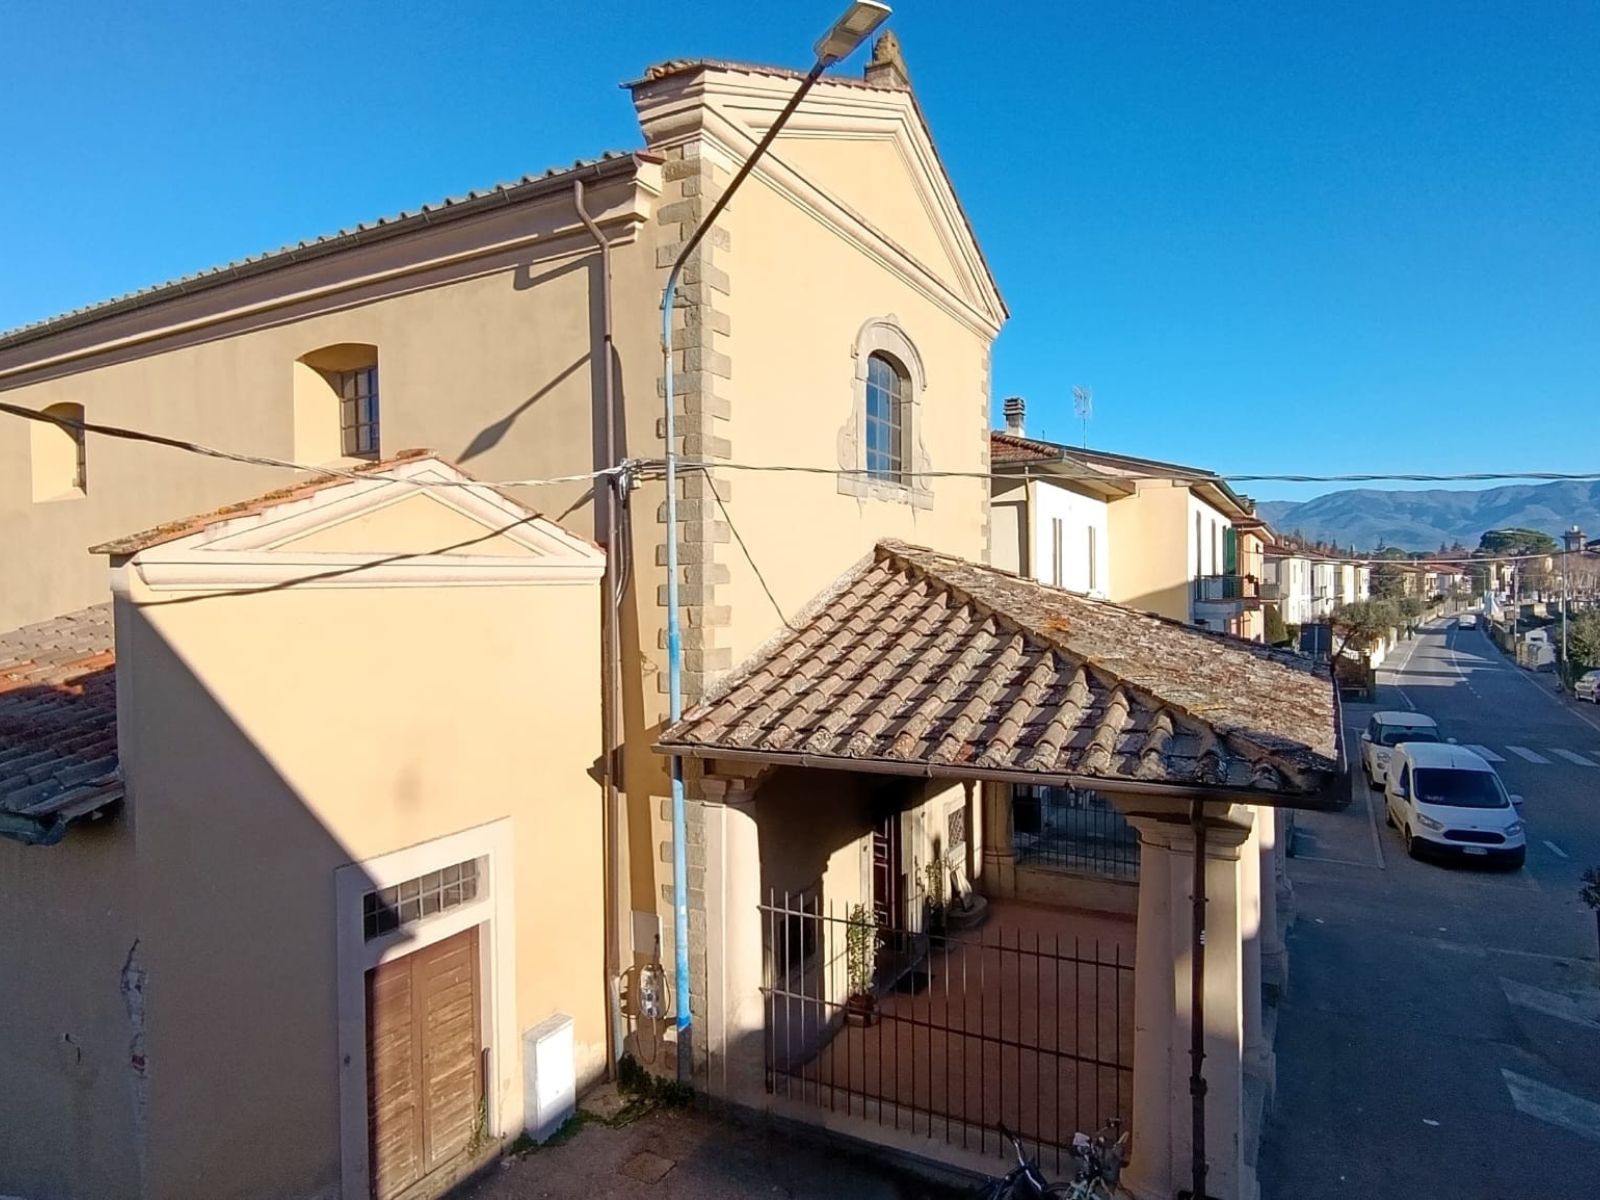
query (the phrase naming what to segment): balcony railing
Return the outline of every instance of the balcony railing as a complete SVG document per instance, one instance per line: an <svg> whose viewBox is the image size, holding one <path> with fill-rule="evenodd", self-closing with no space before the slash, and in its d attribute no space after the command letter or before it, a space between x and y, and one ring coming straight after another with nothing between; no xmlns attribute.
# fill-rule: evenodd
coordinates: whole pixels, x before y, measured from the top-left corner
<svg viewBox="0 0 1600 1200"><path fill-rule="evenodd" d="M1254 576L1226 575L1197 576L1194 580L1192 596L1195 603L1225 603L1235 601L1260 600L1260 585Z"/></svg>
<svg viewBox="0 0 1600 1200"><path fill-rule="evenodd" d="M1279 602L1282 598L1282 588L1279 583L1263 581L1259 585L1259 597L1264 601Z"/></svg>

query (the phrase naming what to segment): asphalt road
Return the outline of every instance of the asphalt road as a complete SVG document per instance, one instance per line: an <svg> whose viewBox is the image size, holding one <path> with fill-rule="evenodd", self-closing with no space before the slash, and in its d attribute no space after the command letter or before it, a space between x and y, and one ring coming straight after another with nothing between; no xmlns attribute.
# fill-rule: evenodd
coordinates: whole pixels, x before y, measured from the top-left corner
<svg viewBox="0 0 1600 1200"><path fill-rule="evenodd" d="M1568 702L1555 693L1552 679L1516 669L1482 633L1439 622L1396 653L1381 678L1377 705L1347 705L1347 740L1352 747L1374 708L1415 708L1437 719L1445 736L1489 753L1510 792L1523 794L1529 851L1521 872L1415 862L1383 819L1383 803L1356 771L1351 809L1339 814L1301 814L1291 867L1298 918L1290 934L1290 980L1279 1010L1276 1102L1261 1148L1259 1171L1263 1200L1316 1200L1320 1197L1581 1200L1600 1198L1600 973L1595 916L1578 899L1580 872L1600 860L1600 708Z"/></svg>

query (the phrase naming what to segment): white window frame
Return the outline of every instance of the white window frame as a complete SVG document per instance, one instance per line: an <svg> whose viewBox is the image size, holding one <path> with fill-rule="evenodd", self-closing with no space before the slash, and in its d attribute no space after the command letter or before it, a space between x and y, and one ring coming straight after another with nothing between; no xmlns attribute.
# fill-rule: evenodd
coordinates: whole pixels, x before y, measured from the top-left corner
<svg viewBox="0 0 1600 1200"><path fill-rule="evenodd" d="M1086 526L1087 533L1088 563L1087 588L1088 592L1093 593L1098 590L1097 583L1098 578L1097 565L1097 530L1092 522Z"/></svg>
<svg viewBox="0 0 1600 1200"><path fill-rule="evenodd" d="M398 959L476 926L479 930L480 978L483 982L481 1025L490 1065L484 1081L488 1134L503 1139L521 1130L521 1075L516 1018L514 852L512 821L510 817L343 867L335 870L341 1187L342 1200L367 1200L371 1192L368 1129L366 973L380 964ZM484 860L477 899L368 942L364 935L364 897L370 893L472 858Z"/></svg>
<svg viewBox="0 0 1600 1200"><path fill-rule="evenodd" d="M1064 522L1062 518L1051 518L1052 554L1052 585L1058 588L1062 587L1065 575L1064 566Z"/></svg>

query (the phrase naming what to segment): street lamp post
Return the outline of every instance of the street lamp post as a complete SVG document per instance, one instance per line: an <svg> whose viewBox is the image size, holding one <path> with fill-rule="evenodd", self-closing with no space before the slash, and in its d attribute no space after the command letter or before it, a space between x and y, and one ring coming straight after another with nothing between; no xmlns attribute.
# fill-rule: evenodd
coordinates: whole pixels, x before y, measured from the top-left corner
<svg viewBox="0 0 1600 1200"><path fill-rule="evenodd" d="M664 290L662 305L662 342L664 361L664 422L667 546L666 555L669 724L676 724L682 717L682 684L677 515L677 454L675 442L674 348L672 316L678 279L687 261L825 69L849 55L890 16L890 7L872 0L856 0L814 46L815 64L703 220L698 224L673 262ZM686 808L681 756L671 756L671 790L677 1049L677 1078L688 1083L693 1069L688 938Z"/></svg>
<svg viewBox="0 0 1600 1200"><path fill-rule="evenodd" d="M1568 610L1570 606L1570 595L1568 583L1568 554L1575 549L1581 553L1584 543L1584 534L1581 528L1575 525L1563 533L1562 564L1562 671L1564 676L1570 673L1568 669Z"/></svg>

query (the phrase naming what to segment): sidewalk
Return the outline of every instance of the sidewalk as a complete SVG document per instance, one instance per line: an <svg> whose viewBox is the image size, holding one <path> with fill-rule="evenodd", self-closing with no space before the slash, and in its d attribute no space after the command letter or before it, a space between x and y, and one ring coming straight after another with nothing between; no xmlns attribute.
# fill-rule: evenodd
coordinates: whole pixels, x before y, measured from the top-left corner
<svg viewBox="0 0 1600 1200"><path fill-rule="evenodd" d="M871 1151L720 1119L698 1111L659 1109L628 1125L614 1129L594 1120L582 1120L575 1132L521 1157L504 1159L498 1173L457 1193L461 1200L591 1200L595 1197L736 1200L760 1197L787 1200L961 1200L977 1190L932 1182Z"/></svg>

